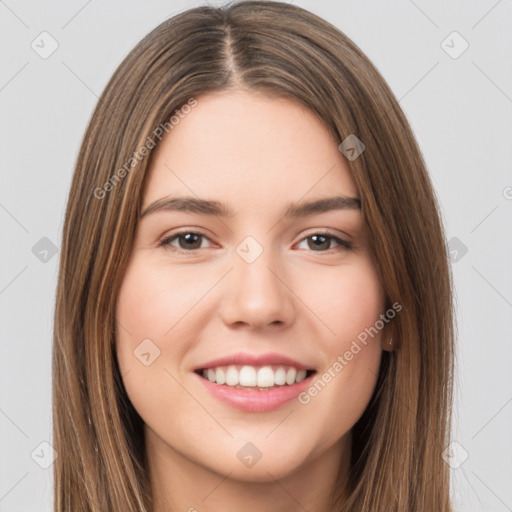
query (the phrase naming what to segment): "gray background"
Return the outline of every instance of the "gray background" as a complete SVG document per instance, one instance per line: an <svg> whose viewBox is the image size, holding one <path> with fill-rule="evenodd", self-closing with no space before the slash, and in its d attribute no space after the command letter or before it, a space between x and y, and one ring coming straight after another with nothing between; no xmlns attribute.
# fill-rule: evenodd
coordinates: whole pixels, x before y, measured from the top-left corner
<svg viewBox="0 0 512 512"><path fill-rule="evenodd" d="M330 21L352 38L379 68L400 101L414 129L436 187L452 252L459 328L455 444L445 458L453 466L454 498L458 511L512 511L512 345L510 335L512 324L512 231L509 227L512 209L512 29L512 1L500 0L429 2L425 0L363 1L294 1ZM51 447L41 442L51 442L51 351L52 317L64 207L79 144L97 98L121 59L144 35L169 16L203 2L189 0L136 2L83 0L45 2L0 0L0 140L1 148L0 220L2 233L0 276L1 334L0 381L0 512L51 511L52 485ZM51 50L52 38L59 44L57 50L45 60L39 54ZM464 42L451 32L457 31L470 47L460 55ZM44 30L52 36L39 36Z"/></svg>

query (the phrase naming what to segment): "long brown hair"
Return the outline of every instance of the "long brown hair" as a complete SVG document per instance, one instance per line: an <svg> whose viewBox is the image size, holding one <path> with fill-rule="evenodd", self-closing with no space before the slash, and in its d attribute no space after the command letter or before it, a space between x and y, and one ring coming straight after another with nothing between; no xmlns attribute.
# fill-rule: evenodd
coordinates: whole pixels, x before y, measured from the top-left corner
<svg viewBox="0 0 512 512"><path fill-rule="evenodd" d="M171 130L170 118L184 105L210 91L240 87L296 100L317 114L339 143L353 133L366 147L358 159L347 159L360 193L362 213L369 230L377 269L389 304L397 302L403 307L394 320L393 351L383 355L377 387L368 408L353 429L353 445L350 472L351 493L348 502L337 507L341 511L449 512L449 471L440 454L449 442L453 352L452 280L437 201L421 155L408 123L387 83L359 48L335 27L300 7L273 1L245 1L220 8L200 7L186 11L162 23L139 43L117 69L105 89L92 116L78 156L65 215L54 323L53 370L53 443L58 455L54 465L55 512L151 512L152 506L142 422L125 393L115 353L116 320L114 307L129 257L140 210L144 181L159 129Z"/></svg>

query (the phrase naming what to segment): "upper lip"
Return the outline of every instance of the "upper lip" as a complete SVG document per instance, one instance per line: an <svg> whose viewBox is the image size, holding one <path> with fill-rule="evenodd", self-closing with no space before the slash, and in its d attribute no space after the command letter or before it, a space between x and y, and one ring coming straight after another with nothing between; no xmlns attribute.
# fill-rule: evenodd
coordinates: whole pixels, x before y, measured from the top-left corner
<svg viewBox="0 0 512 512"><path fill-rule="evenodd" d="M221 366L238 365L260 366L273 365L277 365L290 366L300 370L314 370L312 366L301 363L289 357L275 353L269 353L258 355L243 353L239 353L227 356L206 362L194 368L195 371L204 369L213 368Z"/></svg>

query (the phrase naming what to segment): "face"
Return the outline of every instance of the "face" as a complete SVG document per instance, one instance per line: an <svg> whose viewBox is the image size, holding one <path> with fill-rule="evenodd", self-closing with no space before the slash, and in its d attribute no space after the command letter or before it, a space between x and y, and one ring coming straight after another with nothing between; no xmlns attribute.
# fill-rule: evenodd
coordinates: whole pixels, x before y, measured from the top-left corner
<svg viewBox="0 0 512 512"><path fill-rule="evenodd" d="M256 92L225 91L197 97L197 105L174 126L155 151L143 196L142 209L131 257L117 301L117 355L127 394L144 422L148 453L184 465L252 481L283 477L327 456L335 460L348 454L351 428L364 412L375 386L387 326L380 330L385 299L371 255L370 244L357 201L358 191L350 171L333 138L314 114L291 100L271 98ZM331 203L317 201L332 198Z"/></svg>

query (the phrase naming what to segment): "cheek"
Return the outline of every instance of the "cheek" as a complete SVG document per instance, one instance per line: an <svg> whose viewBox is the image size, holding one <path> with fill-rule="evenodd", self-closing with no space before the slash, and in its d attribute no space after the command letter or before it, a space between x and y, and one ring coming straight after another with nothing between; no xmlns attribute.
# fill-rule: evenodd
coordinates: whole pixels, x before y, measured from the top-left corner
<svg viewBox="0 0 512 512"><path fill-rule="evenodd" d="M370 260L366 258L360 258L353 264L341 265L337 267L321 268L313 274L309 272L309 278L304 284L300 293L316 316L323 328L319 340L323 345L323 350L329 354L346 350L350 345L351 341L370 327L379 319L379 315L384 312L384 294L376 271Z"/></svg>
<svg viewBox="0 0 512 512"><path fill-rule="evenodd" d="M169 422L169 403L178 408L186 406L186 398L173 378L180 380L180 371L179 364L187 350L186 337L180 334L193 328L193 315L188 315L201 293L201 286L194 291L194 287L187 286L181 272L162 269L159 265L153 265L142 257L134 256L126 272L117 298L116 311L117 326L116 333L116 353L125 389L132 404L146 423L152 427Z"/></svg>
<svg viewBox="0 0 512 512"><path fill-rule="evenodd" d="M368 404L376 384L382 353L380 339L383 332L373 330L384 309L384 294L377 273L369 260L361 260L358 265L337 268L335 274L330 276L330 285L321 275L315 282L329 292L324 294L310 293L309 297L322 320L330 329L323 329L324 335L318 337L325 360L325 366L321 368L312 384L299 398L299 402L308 416L327 426L322 443L328 446L352 428L364 411Z"/></svg>
<svg viewBox="0 0 512 512"><path fill-rule="evenodd" d="M209 292L217 279L208 266L192 265L172 265L142 253L134 255L127 269L118 295L116 307L116 351L122 375L130 374L130 378L141 377L145 382L151 379L163 379L162 375L166 369L177 377L181 377L185 357L192 345L200 340L200 334L211 315L212 309L209 305ZM143 364L154 360L148 367ZM140 358L147 353L151 355Z"/></svg>
<svg viewBox="0 0 512 512"><path fill-rule="evenodd" d="M116 338L116 352L122 375L128 376L125 382L126 388L130 392L130 381L138 380L145 383L158 377L162 379L163 369L169 366L165 363L170 360L179 360L179 355L183 350L179 342L180 336L173 336L174 343L164 343L166 333L176 333L181 326L180 319L184 317L187 301L179 291L182 287L176 281L180 276L167 275L146 262L142 257L134 257L125 274L118 296L116 308L117 329Z"/></svg>
<svg viewBox="0 0 512 512"><path fill-rule="evenodd" d="M181 267L172 268L146 261L142 256L132 260L124 277L117 301L116 317L118 322L117 348L120 355L127 359L127 349L133 351L142 340L149 338L157 345L168 360L180 361L176 357L185 348L180 346L180 339L185 338L179 334L194 330L194 308L211 286L211 276L206 275L204 280L197 268L193 275Z"/></svg>
<svg viewBox="0 0 512 512"><path fill-rule="evenodd" d="M383 293L378 279L371 268L366 268L359 272L350 273L341 280L337 293L333 293L333 298L330 312L332 316L335 331L345 340L355 338L366 329L374 324L384 309Z"/></svg>

